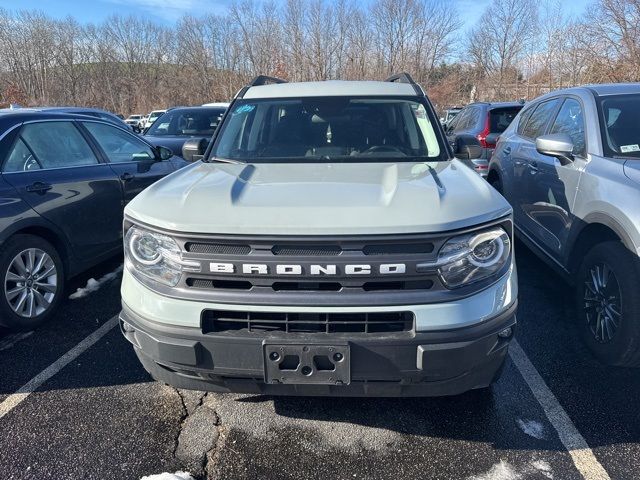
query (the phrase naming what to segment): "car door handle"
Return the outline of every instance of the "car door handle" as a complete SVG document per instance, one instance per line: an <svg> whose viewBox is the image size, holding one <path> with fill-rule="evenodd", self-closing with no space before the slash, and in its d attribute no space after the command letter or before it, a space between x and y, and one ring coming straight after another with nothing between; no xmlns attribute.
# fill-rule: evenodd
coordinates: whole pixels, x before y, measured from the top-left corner
<svg viewBox="0 0 640 480"><path fill-rule="evenodd" d="M511 147L507 146L508 147L503 148L502 152L506 155L510 155L511 153Z"/></svg>
<svg viewBox="0 0 640 480"><path fill-rule="evenodd" d="M127 182L132 180L136 177L134 175L128 172L126 172L120 175L121 180Z"/></svg>
<svg viewBox="0 0 640 480"><path fill-rule="evenodd" d="M42 182L35 182L32 184L27 186L26 189L29 192L38 193L43 194L53 188L51 184L46 183Z"/></svg>
<svg viewBox="0 0 640 480"><path fill-rule="evenodd" d="M538 167L537 162L530 162L528 166L529 169L531 173L537 173L539 172L539 168Z"/></svg>

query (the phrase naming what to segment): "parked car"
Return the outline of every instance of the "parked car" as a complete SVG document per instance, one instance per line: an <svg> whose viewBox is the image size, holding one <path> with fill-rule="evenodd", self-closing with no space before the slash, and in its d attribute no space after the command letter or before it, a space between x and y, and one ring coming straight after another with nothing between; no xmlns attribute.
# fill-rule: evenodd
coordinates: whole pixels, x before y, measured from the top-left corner
<svg viewBox="0 0 640 480"><path fill-rule="evenodd" d="M223 105L215 107L182 107L172 108L158 118L145 134L145 138L154 145L161 145L171 149L174 155L180 156L189 161L194 161L194 156L198 157L202 156L212 136L226 109ZM187 149L183 148L188 141Z"/></svg>
<svg viewBox="0 0 640 480"><path fill-rule="evenodd" d="M143 116L138 114L133 114L131 115L125 119L125 123L137 129L139 129Z"/></svg>
<svg viewBox="0 0 640 480"><path fill-rule="evenodd" d="M588 347L604 363L622 366L640 366L640 295L636 292L640 281L640 212L637 207L640 197L640 83L586 86L553 92L531 102L501 136L490 165L488 181L502 192L513 207L517 232L526 244L567 278L575 287L574 303L578 326Z"/></svg>
<svg viewBox="0 0 640 480"><path fill-rule="evenodd" d="M30 107L21 109L24 111L31 111L57 113L65 113L89 116L102 119L120 127L130 128L127 123L123 121L120 117L110 112L101 109L84 107Z"/></svg>
<svg viewBox="0 0 640 480"><path fill-rule="evenodd" d="M444 116L440 118L441 125L442 124L445 128L446 129L449 123L459 114L463 107L453 107L445 110L444 109L443 115Z"/></svg>
<svg viewBox="0 0 640 480"><path fill-rule="evenodd" d="M158 380L183 388L293 395L421 396L454 394L488 387L499 375L514 330L517 295L510 206L490 185L454 157L430 101L408 74L400 74L384 82L341 81L293 83L261 76L240 91L225 115L204 158L147 189L125 208L125 270L123 274L121 327L145 368ZM477 139L473 138L455 154L462 157L481 155Z"/></svg>
<svg viewBox="0 0 640 480"><path fill-rule="evenodd" d="M487 177L489 161L494 151L497 139L500 135L509 125L523 106L523 102L507 102L495 103L480 102L466 105L447 126L446 133L448 140L453 146L460 135L472 135L478 139L482 148L482 156L468 163L483 177Z"/></svg>
<svg viewBox="0 0 640 480"><path fill-rule="evenodd" d="M123 206L153 182L185 165L181 159L172 157L170 150L154 147L129 131L104 120L78 115L17 110L12 113L0 113L0 275L2 286L0 301L0 324L14 329L33 329L51 315L62 299L66 280L120 251L122 242L121 230Z"/></svg>
<svg viewBox="0 0 640 480"><path fill-rule="evenodd" d="M143 131L148 129L161 115L167 111L168 110L165 109L161 110L154 110L144 117L144 121L141 127Z"/></svg>

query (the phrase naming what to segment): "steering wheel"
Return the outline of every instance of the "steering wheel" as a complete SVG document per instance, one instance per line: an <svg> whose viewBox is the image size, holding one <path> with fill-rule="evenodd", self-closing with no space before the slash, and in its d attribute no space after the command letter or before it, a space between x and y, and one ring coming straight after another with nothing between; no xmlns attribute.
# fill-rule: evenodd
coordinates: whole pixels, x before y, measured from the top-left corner
<svg viewBox="0 0 640 480"><path fill-rule="evenodd" d="M33 155L29 154L25 160L23 164L23 171L27 171L32 170L34 166L35 167L39 168L38 162L36 160L33 156Z"/></svg>
<svg viewBox="0 0 640 480"><path fill-rule="evenodd" d="M405 154L398 148L393 146L387 145L380 145L371 147L360 154L361 155L366 155L378 153L398 153Z"/></svg>

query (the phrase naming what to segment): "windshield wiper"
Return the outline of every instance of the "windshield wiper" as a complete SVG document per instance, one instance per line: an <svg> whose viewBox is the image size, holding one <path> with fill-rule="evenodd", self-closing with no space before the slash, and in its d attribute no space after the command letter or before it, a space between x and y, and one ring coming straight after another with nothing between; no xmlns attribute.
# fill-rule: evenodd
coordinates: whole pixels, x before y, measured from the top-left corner
<svg viewBox="0 0 640 480"><path fill-rule="evenodd" d="M212 158L207 160L206 163L216 162L220 163L237 164L245 164L246 162L235 160L222 158L214 157Z"/></svg>
<svg viewBox="0 0 640 480"><path fill-rule="evenodd" d="M614 155L613 158L616 159L622 159L624 160L629 159L640 160L640 156L634 156L618 155Z"/></svg>

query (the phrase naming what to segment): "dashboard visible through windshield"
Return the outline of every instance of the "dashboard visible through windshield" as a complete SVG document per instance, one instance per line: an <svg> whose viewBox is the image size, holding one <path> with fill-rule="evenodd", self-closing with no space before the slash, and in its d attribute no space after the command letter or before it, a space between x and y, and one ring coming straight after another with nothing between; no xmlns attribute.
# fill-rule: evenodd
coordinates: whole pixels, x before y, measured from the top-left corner
<svg viewBox="0 0 640 480"><path fill-rule="evenodd" d="M211 153L211 157L242 162L305 161L439 161L443 150L425 105L415 100L398 97L351 98L347 97L323 97L321 98L241 100L234 103L221 129Z"/></svg>

